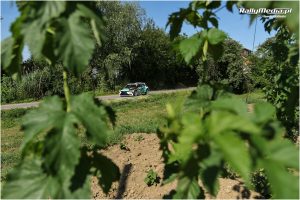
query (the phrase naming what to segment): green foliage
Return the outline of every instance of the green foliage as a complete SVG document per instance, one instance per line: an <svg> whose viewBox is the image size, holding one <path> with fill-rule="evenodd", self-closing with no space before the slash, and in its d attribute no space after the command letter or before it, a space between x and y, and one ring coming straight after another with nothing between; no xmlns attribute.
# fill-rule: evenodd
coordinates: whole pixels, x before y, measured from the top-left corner
<svg viewBox="0 0 300 200"><path fill-rule="evenodd" d="M104 191L107 193L112 182L118 180L119 171L116 165L106 157L99 155L98 151L99 147L105 146L109 133L108 127L106 123L108 119L108 114L104 106L95 104L91 96L87 94L80 95L71 97L71 102L72 110L69 112L64 111L64 102L55 96L47 98L40 106L39 108L31 111L24 116L22 126L24 130L25 136L22 146L22 159L17 168L8 175L7 182L4 186L2 194L4 198L45 198L49 197L56 198L77 197L84 198L88 198L90 189L89 184L91 175L96 175L100 176L100 184ZM82 146L76 133L76 129L79 125L85 128L86 137L96 146L92 149ZM30 190L20 190L27 181L35 181ZM46 135L38 143L35 139L38 135L46 132ZM107 176L107 174L113 174L113 176ZM36 179L30 179L32 175Z"/></svg>
<svg viewBox="0 0 300 200"><path fill-rule="evenodd" d="M127 146L126 144L121 142L119 146L121 150L129 151L130 150Z"/></svg>
<svg viewBox="0 0 300 200"><path fill-rule="evenodd" d="M166 112L165 106L166 102L176 102L187 97L190 93L190 91L180 91L180 92L165 94L154 94L150 96L137 98L118 101L110 101L106 103L115 110L116 118L115 126L112 134L109 134L107 141L106 147L115 144L119 145L122 141L124 135L135 133L154 133L158 127L166 123L166 121L164 117ZM24 109L6 110L1 112L1 148L2 152L1 163L2 169L1 180L6 181L8 172L17 164L20 162L21 153L20 148L24 138L24 133L20 129L22 118L25 114L25 113L38 108L32 108L30 109ZM77 132L82 145L93 146L93 142L89 140L85 136L85 130L80 126ZM43 137L43 132L38 139ZM156 108L154 109L148 109L150 108ZM138 135L137 138L141 138Z"/></svg>
<svg viewBox="0 0 300 200"><path fill-rule="evenodd" d="M299 195L297 177L288 171L291 169L297 170L299 161L297 148L290 142L282 138L283 129L275 117L275 110L273 106L267 103L260 103L256 105L253 113L248 113L246 103L236 97L228 95L223 91L204 84L195 91L186 102L186 107L184 110L168 106L168 125L161 128L158 134L161 140L161 145L166 165L179 166L173 170L170 178L175 176L179 180L174 198L197 198L201 193L202 188L197 184L199 177L209 193L215 196L218 191L218 178L227 163L240 175L249 187L251 173L257 169L264 168L271 185L272 195L276 198L295 198ZM277 188L285 181L291 181L292 187L281 189ZM292 157L282 156L288 154ZM179 184L183 181L185 184Z"/></svg>
<svg viewBox="0 0 300 200"><path fill-rule="evenodd" d="M251 180L251 185L254 187L255 191L259 192L263 197L267 199L271 198L270 185L270 184L264 170L262 169L260 169L252 173Z"/></svg>
<svg viewBox="0 0 300 200"><path fill-rule="evenodd" d="M267 100L276 106L278 119L283 123L287 131L286 136L296 141L298 135L299 107L299 95L298 76L299 72L298 65L298 59L299 51L296 55L289 57L289 49L292 48L296 41L293 35L285 28L281 28L274 38L270 38L261 45L253 57L253 75L257 79L261 79L259 87L262 87L265 93Z"/></svg>
<svg viewBox="0 0 300 200"><path fill-rule="evenodd" d="M83 21L83 18L90 21L91 25L97 22L98 31L93 31L97 39L103 37L101 24L103 20L98 14L93 14L96 10L95 3L91 2L45 2L38 4L30 2L28 3L20 3L19 9L21 14L11 26L11 30L13 34L11 39L6 40L6 42L1 44L2 46L6 45L2 55L4 62L1 63L3 69L12 74L20 72L20 66L22 59L21 53L25 42L27 44L34 57L44 57L54 65L58 59L63 62L65 68L77 75L86 69L88 63L94 48L93 36L89 28L88 24Z"/></svg>
<svg viewBox="0 0 300 200"><path fill-rule="evenodd" d="M199 81L201 83L205 80L213 84L218 84L222 83L222 84L227 86L229 90L237 94L249 92L250 87L252 80L249 74L249 67L246 63L248 58L242 57L242 53L243 49L242 45L236 41L230 38L226 38L223 43L223 53L218 59L214 59L211 53L208 54L206 62L201 61L197 61L196 64L197 68L197 72L200 78ZM206 68L203 66L206 65Z"/></svg>
<svg viewBox="0 0 300 200"><path fill-rule="evenodd" d="M23 117L22 128L25 134L22 146L21 161L7 176L7 181L2 190L2 198L85 198L90 198L90 176L98 176L99 183L104 192L108 192L113 182L119 179L119 169L112 161L99 153L99 149L103 148L107 143L110 132L108 122L114 125L115 121L114 112L108 107L95 100L88 94L82 94L75 96L71 96L66 71L63 69L63 86L65 97L65 102L57 96L46 98L40 105L38 109L32 110ZM28 45L34 57L40 57L49 61L54 66L57 60L61 60L64 68L77 75L86 69L95 46L91 31L99 44L102 34L102 18L95 14L96 8L94 2L45 2L41 3L31 2L20 2L19 6L20 16L11 27L13 38L3 43L8 45L3 54L2 68L11 74L20 72L20 64L22 50L24 43ZM81 142L77 134L80 126L85 130L85 137L92 143L93 147L89 148ZM29 78L24 84L34 83L37 78L34 72L25 78ZM92 32L89 27L83 19L90 21ZM39 81L50 81L48 80L40 77ZM35 89L32 84L29 88Z"/></svg>
<svg viewBox="0 0 300 200"><path fill-rule="evenodd" d="M156 172L152 169L151 169L147 171L147 174L144 180L144 181L148 186L152 186L152 185L160 183L159 182L159 178L157 172Z"/></svg>
<svg viewBox="0 0 300 200"><path fill-rule="evenodd" d="M165 170L171 170L170 175L164 177L166 183L178 179L177 189L168 195L173 198L203 198L203 190L198 184L199 177L209 193L216 196L218 189L218 177L226 162L237 172L249 187L250 183L250 173L258 169L264 169L271 186L272 198L297 198L299 194L299 186L298 177L292 174L291 171L297 171L299 164L299 156L298 151L294 144L283 138L284 129L276 118L275 108L269 103L257 103L253 113L248 113L246 103L223 91L222 83L211 83L212 85L204 85L208 82L207 77L209 67L206 52L210 52L215 60L222 55L222 50L213 52L209 45L217 44L221 45L225 38L222 33L208 26L208 16L214 16L214 10L222 4L211 1L197 1L191 3L187 9L183 9L170 15L169 20L171 39L175 38L180 32L182 24L185 20L195 27L203 28L197 42L195 37L193 44L189 43L190 38L182 44L190 44L192 48L188 49L189 45L185 45L180 50L186 61L190 62L192 56L196 55L203 60L203 76L202 85L186 100L184 111L179 104L174 107L167 105L168 117L168 125L161 128L158 134L161 140L161 147L166 165ZM228 2L225 7L231 12L234 5L248 7L261 7L262 3L266 7L276 7L277 2ZM277 26L276 30L286 24L291 31L299 32L294 28L298 26L298 17L289 22L282 20L277 24L270 22L265 23L267 31L267 23L273 28ZM289 154L292 158L284 159L283 152ZM288 113L295 113L295 107L291 107ZM208 42L205 41L209 31L211 32ZM291 54L291 47L289 55L296 55L297 49ZM249 22L252 22L258 16L254 15ZM278 76L285 75L279 71ZM282 2L281 6L289 7ZM290 182L291 187L285 187ZM219 25L215 21L212 25ZM282 79L287 80L287 76Z"/></svg>

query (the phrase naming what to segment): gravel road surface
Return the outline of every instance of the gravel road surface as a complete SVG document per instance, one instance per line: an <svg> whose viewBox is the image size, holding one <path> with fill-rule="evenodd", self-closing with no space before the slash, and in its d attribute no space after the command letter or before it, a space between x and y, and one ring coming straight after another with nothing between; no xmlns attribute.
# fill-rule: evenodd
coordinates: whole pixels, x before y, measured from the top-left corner
<svg viewBox="0 0 300 200"><path fill-rule="evenodd" d="M25 108L38 107L40 101L36 101L36 102L23 103L11 104L7 104L1 105L1 110L8 110L21 108ZM151 91L150 90L149 95L154 94L166 93L170 93L178 91L187 90L192 90L196 88L194 87L191 87L187 88L179 89L163 90ZM101 99L102 100L110 100L119 99L136 98L134 97L121 97L118 95L108 95L106 96L98 96L97 98Z"/></svg>

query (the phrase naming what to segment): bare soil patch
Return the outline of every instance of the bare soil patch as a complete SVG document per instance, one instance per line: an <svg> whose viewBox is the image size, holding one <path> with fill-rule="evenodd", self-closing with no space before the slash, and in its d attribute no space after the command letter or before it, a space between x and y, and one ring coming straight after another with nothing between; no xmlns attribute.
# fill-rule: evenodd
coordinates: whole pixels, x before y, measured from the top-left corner
<svg viewBox="0 0 300 200"><path fill-rule="evenodd" d="M124 137L123 144L125 144L128 150L121 150L120 145L116 145L109 147L101 152L102 153L113 160L118 166L121 172L121 177L119 182L113 184L109 194L104 194L101 188L97 183L97 179L95 176L92 181L92 193L94 199L122 199L120 198L129 199L162 199L164 195L168 194L171 190L176 189L176 182L171 183L166 185L162 185L162 179L159 184L148 187L144 181L145 178L149 169L156 171L161 179L163 178L164 167L162 153L159 149L159 140L155 134L136 134L136 133ZM258 198L260 194L246 189L243 183L237 180L220 178L220 190L216 198L221 199L237 199ZM205 195L209 198L214 198L207 194Z"/></svg>

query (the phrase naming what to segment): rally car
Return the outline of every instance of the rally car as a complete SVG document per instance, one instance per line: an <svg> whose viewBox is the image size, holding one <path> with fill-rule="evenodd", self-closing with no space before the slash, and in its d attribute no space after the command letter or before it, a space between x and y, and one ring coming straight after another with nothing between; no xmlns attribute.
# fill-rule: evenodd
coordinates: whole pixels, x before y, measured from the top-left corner
<svg viewBox="0 0 300 200"><path fill-rule="evenodd" d="M147 85L145 83L141 82L137 82L135 83L128 83L121 91L120 89L119 95L122 96L137 96L143 94L141 95L146 95L148 93L149 89Z"/></svg>

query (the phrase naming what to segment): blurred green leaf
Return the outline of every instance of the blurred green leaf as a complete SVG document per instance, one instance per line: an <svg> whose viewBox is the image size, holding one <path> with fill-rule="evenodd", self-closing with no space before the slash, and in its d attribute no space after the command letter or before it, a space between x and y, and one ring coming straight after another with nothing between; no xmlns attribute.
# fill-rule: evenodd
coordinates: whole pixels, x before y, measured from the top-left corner
<svg viewBox="0 0 300 200"><path fill-rule="evenodd" d="M92 95L88 94L89 93L85 93L77 96L73 96L71 99L71 111L82 124L86 129L86 133L88 137L89 138L98 145L101 146L105 146L106 144L108 135L110 132L108 128L107 121L108 123L108 116L104 106L97 106L94 102Z"/></svg>
<svg viewBox="0 0 300 200"><path fill-rule="evenodd" d="M208 40L210 44L215 45L220 43L224 41L227 36L226 35L224 32L218 29L214 28L210 29L209 28L208 35Z"/></svg>
<svg viewBox="0 0 300 200"><path fill-rule="evenodd" d="M6 69L10 64L13 58L14 57L13 52L14 39L11 37L9 37L1 41L1 67L2 69Z"/></svg>
<svg viewBox="0 0 300 200"><path fill-rule="evenodd" d="M91 18L90 19L90 22L92 30L96 40L99 45L101 44L101 40L104 36L103 30L104 28L104 23L102 19L90 9L84 5L82 4L78 4L77 6L80 12L82 12L82 16Z"/></svg>
<svg viewBox="0 0 300 200"><path fill-rule="evenodd" d="M298 176L294 176L285 168L274 161L268 160L264 160L266 161L262 161L266 171L266 173L271 185L272 197L275 199L298 199L299 195L299 178Z"/></svg>
<svg viewBox="0 0 300 200"><path fill-rule="evenodd" d="M247 183L249 183L249 178L251 170L251 164L252 166L250 155L246 146L245 142L237 137L238 136L233 133L229 132L224 132L224 133L216 135L214 135L213 139L221 150L223 154L225 159L243 178L246 182Z"/></svg>
<svg viewBox="0 0 300 200"><path fill-rule="evenodd" d="M213 102L212 102L211 106L213 109L217 109L230 111L236 114L242 115L243 116L247 115L247 107L246 103L241 100L242 99L232 98L220 98Z"/></svg>
<svg viewBox="0 0 300 200"><path fill-rule="evenodd" d="M230 112L220 111L213 111L210 116L207 120L207 124L209 128L209 131L211 135L218 135L223 132L230 131L238 131L253 134L260 134L261 132L260 128L249 119L248 117L242 116L237 115ZM218 124L217 126L215 125Z"/></svg>
<svg viewBox="0 0 300 200"><path fill-rule="evenodd" d="M203 44L203 40L200 36L199 38L199 34L196 34L188 38L181 41L179 45L179 49L184 58L184 61L185 59L186 63L190 63L190 62L194 56L195 57L196 55L200 56L201 54L201 48Z"/></svg>
<svg viewBox="0 0 300 200"><path fill-rule="evenodd" d="M76 166L79 160L80 154L80 142L76 134L76 130L74 126L77 120L70 112L65 117L61 122L61 127L55 128L49 132L45 139L45 145L43 154L44 160L44 165L51 171L56 174L58 179L64 182L69 182L74 173L75 166Z"/></svg>
<svg viewBox="0 0 300 200"><path fill-rule="evenodd" d="M55 49L55 53L58 58L61 59L65 67L75 74L79 74L85 70L88 64L93 51L95 45L88 25L82 21L81 16L83 15L78 11L76 11L70 15L69 18L59 18L59 24L58 31L56 31L55 40L57 44L57 48Z"/></svg>
<svg viewBox="0 0 300 200"><path fill-rule="evenodd" d="M281 139L278 139L267 144L269 145L266 147L268 152L267 159L272 161L277 162L287 167L291 167L297 169L299 168L299 149L291 142L289 140L280 138Z"/></svg>
<svg viewBox="0 0 300 200"><path fill-rule="evenodd" d="M7 180L3 187L1 197L7 199L38 199L55 198L57 192L60 188L60 186L54 177L48 176L43 173L41 166L41 161L37 160L30 160L23 163L12 170L8 175Z"/></svg>
<svg viewBox="0 0 300 200"><path fill-rule="evenodd" d="M269 103L257 103L254 108L255 116L255 120L258 122L263 123L268 121L274 119L276 112L275 108Z"/></svg>
<svg viewBox="0 0 300 200"><path fill-rule="evenodd" d="M209 193L215 196L217 196L219 189L219 182L218 177L220 170L218 166L209 166L202 171L201 175L201 179L203 182L204 187L209 191Z"/></svg>
<svg viewBox="0 0 300 200"><path fill-rule="evenodd" d="M179 179L176 190L176 194L173 197L173 199L194 199L203 198L204 196L202 189L199 187L198 182L194 179L196 178L185 177L183 177Z"/></svg>
<svg viewBox="0 0 300 200"><path fill-rule="evenodd" d="M208 19L215 28L218 28L218 20L216 18L212 17Z"/></svg>
<svg viewBox="0 0 300 200"><path fill-rule="evenodd" d="M61 128L63 125L64 119L66 115L65 111L63 109L63 102L56 96L52 96L54 97L49 97L44 100L40 105L38 109L28 112L23 118L22 129L23 127L24 133L24 140L22 145L22 149L24 149L28 144L28 143L32 141L34 137L43 132L52 128Z"/></svg>
<svg viewBox="0 0 300 200"><path fill-rule="evenodd" d="M233 7L236 3L238 1L227 1L226 3L226 7L228 11L233 12Z"/></svg>

